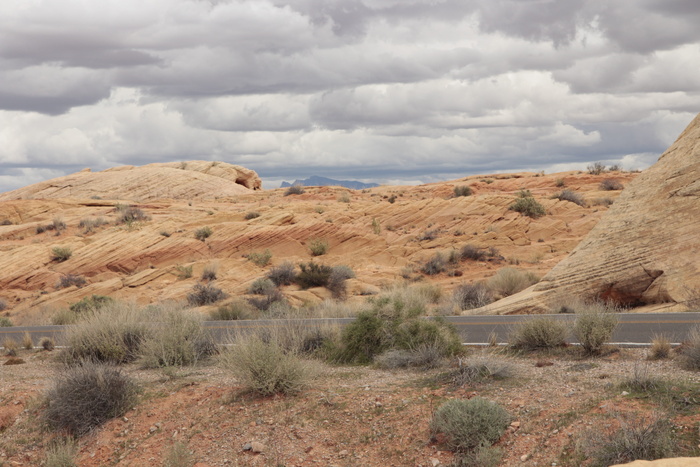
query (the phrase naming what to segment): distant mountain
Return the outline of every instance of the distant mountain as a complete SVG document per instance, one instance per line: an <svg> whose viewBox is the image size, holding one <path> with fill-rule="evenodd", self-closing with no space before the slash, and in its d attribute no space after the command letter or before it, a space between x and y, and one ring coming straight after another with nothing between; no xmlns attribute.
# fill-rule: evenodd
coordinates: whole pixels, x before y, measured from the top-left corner
<svg viewBox="0 0 700 467"><path fill-rule="evenodd" d="M365 183L357 181L347 180L338 180L314 175L304 180L297 180L292 183L290 183L283 181L280 187L283 188L289 187L293 185L310 186L339 186L356 190L378 187L380 184L372 183Z"/></svg>

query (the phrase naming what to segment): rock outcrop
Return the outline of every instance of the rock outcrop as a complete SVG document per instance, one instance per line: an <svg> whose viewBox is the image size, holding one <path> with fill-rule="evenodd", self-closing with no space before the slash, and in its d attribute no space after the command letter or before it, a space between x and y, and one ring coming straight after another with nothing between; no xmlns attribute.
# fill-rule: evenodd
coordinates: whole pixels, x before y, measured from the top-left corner
<svg viewBox="0 0 700 467"><path fill-rule="evenodd" d="M42 182L12 191L0 194L0 201L23 199L95 198L149 201L157 199L213 199L217 197L230 197L261 189L261 180L255 171L223 162L195 161L186 162L156 163L138 167L130 166L117 167L98 172L92 172L88 169L66 176Z"/></svg>
<svg viewBox="0 0 700 467"><path fill-rule="evenodd" d="M659 304L695 305L700 297L700 115L698 115L656 163L627 185L612 207L566 259L557 264L538 284L520 293L473 312L498 314L552 312L562 300L572 297L585 300L596 299L608 300L624 306L639 306Z"/></svg>

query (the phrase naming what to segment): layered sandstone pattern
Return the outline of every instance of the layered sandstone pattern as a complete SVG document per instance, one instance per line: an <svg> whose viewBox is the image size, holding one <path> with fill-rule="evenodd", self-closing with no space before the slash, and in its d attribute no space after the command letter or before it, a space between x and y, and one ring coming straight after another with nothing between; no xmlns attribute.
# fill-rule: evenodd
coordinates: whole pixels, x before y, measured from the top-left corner
<svg viewBox="0 0 700 467"><path fill-rule="evenodd" d="M79 177L109 173L138 178L140 172L160 171L160 178L149 187L138 187L130 198L121 190L114 199L101 190L100 199L91 199L87 190L77 198L38 198L40 193L68 193L71 178L24 188L33 199L18 199L17 192L4 194L0 207L0 298L8 304L7 313L16 324L45 322L53 311L95 293L145 303L185 299L207 265L219 265L216 284L233 298L243 295L252 281L263 276L273 264L315 261L331 265L344 264L353 268L357 277L349 282L349 300L365 300L365 295L402 281L419 279L441 285L446 292L461 283L485 280L503 267L517 267L543 275L574 248L608 208L595 203L597 199L614 199L620 191L603 191L598 187L605 178L615 178L625 184L638 175L620 172L597 175L575 172L547 175L528 173L470 177L445 183L408 187L380 187L359 192L337 187L307 187L303 195L284 196L285 190L250 190L220 176L211 176L243 191L233 196L223 196L220 184L191 184L198 195L192 199L163 198L163 192L182 190L181 166L218 170L220 164L191 162L106 171L97 174L81 173ZM419 268L437 252L446 254L467 244L497 248L504 259L498 262L465 261L456 266L456 275L424 276ZM530 189L549 214L534 220L508 209L520 189ZM301 290L290 285L282 291L293 304L316 303L330 296L326 289ZM143 222L117 223L119 205L133 205L151 218ZM576 191L588 201L587 207L551 198L565 187ZM327 255L314 258L307 247L310 239L325 239L330 246ZM271 266L258 267L244 256L268 249L272 254ZM59 279L70 274L83 276L88 283L82 287L58 288ZM65 262L52 261L52 248L69 247L73 255ZM108 223L88 231L78 225L83 221L101 218ZM453 197L453 187L469 185L475 193L468 197ZM37 232L58 218L67 225L66 230ZM196 230L211 227L213 234L203 242L195 238ZM182 279L181 268L192 267L192 277ZM192 171L197 177L210 175Z"/></svg>
<svg viewBox="0 0 700 467"><path fill-rule="evenodd" d="M261 180L254 171L239 166L221 162L197 161L187 162L157 163L139 167L129 166L117 167L94 173L87 169L77 173L39 183L0 195L0 201L23 199L59 199L63 198L82 199L94 198L103 199L123 199L138 200L142 202L158 199L196 199L234 196L261 189Z"/></svg>
<svg viewBox="0 0 700 467"><path fill-rule="evenodd" d="M658 161L627 186L615 203L600 221L564 261L558 264L536 285L525 291L477 311L485 313L513 313L553 311L562 297L574 295L580 298L609 300L625 306L657 305L670 304L682 309L695 306L700 297L700 135L700 114L690 124Z"/></svg>

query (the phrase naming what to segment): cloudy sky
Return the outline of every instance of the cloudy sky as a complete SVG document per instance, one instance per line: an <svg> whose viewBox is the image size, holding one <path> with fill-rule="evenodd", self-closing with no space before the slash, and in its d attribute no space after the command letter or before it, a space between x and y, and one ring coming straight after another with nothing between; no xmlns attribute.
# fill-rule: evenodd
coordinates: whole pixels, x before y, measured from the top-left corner
<svg viewBox="0 0 700 467"><path fill-rule="evenodd" d="M0 192L89 167L99 170L118 165L197 159L225 161L257 170L268 187L313 174L386 183L420 183L498 171L581 169L594 160L621 164L628 169L648 167L700 110L700 2L694 0L47 0L0 1Z"/></svg>

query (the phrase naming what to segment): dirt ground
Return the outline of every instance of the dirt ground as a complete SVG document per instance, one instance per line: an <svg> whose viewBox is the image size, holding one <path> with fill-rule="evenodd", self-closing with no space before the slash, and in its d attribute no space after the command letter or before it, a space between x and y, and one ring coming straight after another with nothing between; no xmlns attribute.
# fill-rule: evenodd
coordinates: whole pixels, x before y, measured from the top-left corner
<svg viewBox="0 0 700 467"><path fill-rule="evenodd" d="M618 425L620 413L638 413L645 418L659 412L672 419L679 448L684 455L698 455L700 375L680 369L674 360L646 361L646 349L618 349L598 358L581 358L572 350L546 354L513 355L500 349L472 349L462 361L463 365L488 359L492 365L510 368L511 377L456 387L445 375L457 366L457 360L435 370L382 370L367 366L335 367L321 364L321 372L308 389L297 396L256 397L244 392L236 380L212 361L196 367L173 370L143 370L132 364L123 369L143 386L138 405L121 418L112 420L79 440L78 466L118 465L123 466L160 465L177 442L187 447L198 466L428 466L449 465L454 456L430 439L429 425L433 411L447 399L481 397L500 403L512 416L512 423L497 445L503 452L501 465L544 466L585 464L585 458L575 448L586 431L594 430L603 437ZM42 395L60 370L54 352L20 350L18 356L26 363L0 366L0 465L42 465L50 441L58 436L41 425ZM666 402L645 394L625 394L618 384L634 375L648 374L672 384Z"/></svg>

